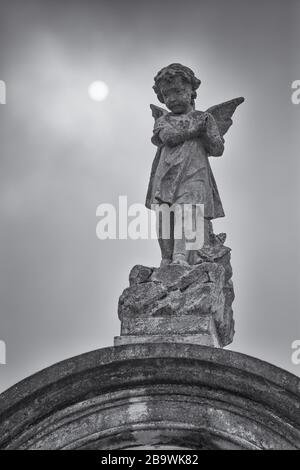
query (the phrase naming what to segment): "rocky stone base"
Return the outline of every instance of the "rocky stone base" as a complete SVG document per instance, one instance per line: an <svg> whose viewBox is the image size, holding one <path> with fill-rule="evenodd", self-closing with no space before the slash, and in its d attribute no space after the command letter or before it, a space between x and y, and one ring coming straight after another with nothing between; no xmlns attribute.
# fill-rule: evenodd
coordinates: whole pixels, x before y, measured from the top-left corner
<svg viewBox="0 0 300 470"><path fill-rule="evenodd" d="M218 347L224 347L232 342L234 331L234 324L231 306L234 298L233 285L231 279L232 271L230 261L230 249L221 245L202 251L201 256L197 256L197 264L186 266L173 264L160 268L153 268L137 265L131 270L129 278L130 286L124 290L119 300L118 314L121 321L121 335L115 338L115 345L120 345L141 342L183 342Z"/></svg>

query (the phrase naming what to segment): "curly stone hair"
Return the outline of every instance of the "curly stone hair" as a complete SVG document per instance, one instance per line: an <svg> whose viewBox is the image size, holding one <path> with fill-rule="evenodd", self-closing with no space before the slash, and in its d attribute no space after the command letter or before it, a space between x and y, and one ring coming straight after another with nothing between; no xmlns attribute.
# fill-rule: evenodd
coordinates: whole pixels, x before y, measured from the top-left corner
<svg viewBox="0 0 300 470"><path fill-rule="evenodd" d="M179 76L183 77L186 81L192 85L193 94L192 95L192 104L194 105L195 100L197 95L196 90L200 86L201 82L195 75L193 71L189 68L178 63L174 63L165 67L158 72L154 79L155 84L154 84L153 88L160 102L165 103L162 95L160 86L163 81L171 82L174 77L179 75Z"/></svg>

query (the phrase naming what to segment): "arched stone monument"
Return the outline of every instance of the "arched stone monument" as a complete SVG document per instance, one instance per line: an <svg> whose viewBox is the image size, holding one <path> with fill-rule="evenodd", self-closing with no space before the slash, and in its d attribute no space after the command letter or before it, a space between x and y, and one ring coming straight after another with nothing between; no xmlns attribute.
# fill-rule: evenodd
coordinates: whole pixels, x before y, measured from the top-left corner
<svg viewBox="0 0 300 470"><path fill-rule="evenodd" d="M300 449L300 380L292 374L257 359L224 349L232 341L234 330L232 304L234 297L229 248L224 245L226 234L213 234L212 220L225 214L208 160L208 156L222 156L224 149L224 136L231 125L233 112L244 101L241 97L213 107L204 112L195 110L196 90L201 83L191 70L179 64L172 64L160 71L155 78L154 91L170 111L151 105L155 122L152 142L158 147L152 168L146 203L149 208L154 204L167 207L189 205L187 213L196 227L196 240L200 232L193 206L203 205L203 245L189 252L186 244L190 232L184 223L179 238L174 235L184 216L175 213L168 220L171 235L167 239L162 236L165 220L158 223L158 235L162 256L160 268L137 265L130 271L129 284L120 297L118 312L121 323L120 336L116 337L114 347L99 350L78 356L54 365L17 384L0 396L0 449L158 449Z"/></svg>
<svg viewBox="0 0 300 470"><path fill-rule="evenodd" d="M21 382L0 396L0 449L130 449L137 448L158 449L300 449L300 380L291 374L257 359L224 349L189 344L163 343L133 344L103 349L81 355L54 365Z"/></svg>

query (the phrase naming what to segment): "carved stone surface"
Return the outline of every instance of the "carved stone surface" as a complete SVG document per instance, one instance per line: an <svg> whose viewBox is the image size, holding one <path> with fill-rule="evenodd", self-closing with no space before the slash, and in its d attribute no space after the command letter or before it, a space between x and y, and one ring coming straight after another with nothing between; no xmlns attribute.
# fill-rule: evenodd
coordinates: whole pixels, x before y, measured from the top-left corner
<svg viewBox="0 0 300 470"><path fill-rule="evenodd" d="M209 244L209 233L212 229L211 220L225 216L218 190L209 161L209 157L219 157L223 155L224 149L224 137L233 123L232 118L238 106L244 102L244 97L239 97L211 107L205 111L199 111L195 109L195 101L197 94L197 90L201 82L190 68L178 63L173 63L161 69L155 77L153 88L159 101L165 105L167 109L154 105L150 105L155 122L151 141L157 148L156 154L152 166L146 200L146 207L155 210L156 205L166 205L170 207L189 205L190 209L190 218L193 222L193 227L197 227L196 218L196 212L191 210L192 206L203 204L204 230L204 243ZM162 255L162 265L171 261L181 264L193 264L190 258L187 245L190 224L187 217L176 216L176 211L173 219L163 217L159 220L157 233ZM165 226L169 227L170 237L162 236ZM174 235L182 231L182 237L178 238ZM198 235L201 229L196 228Z"/></svg>
<svg viewBox="0 0 300 470"><path fill-rule="evenodd" d="M230 249L219 243L214 247L210 246L207 252L202 250L201 259L198 252L198 264L190 265L171 264L158 268L151 268L138 265L133 268L129 276L130 286L124 290L119 300L118 314L121 321L121 336L114 339L116 345L139 342L147 342L168 341L194 343L210 346L223 347L232 342L234 331L234 324L231 305L234 298L234 293L231 278L232 272L230 262Z"/></svg>
<svg viewBox="0 0 300 470"><path fill-rule="evenodd" d="M0 449L54 450L59 449L89 449L100 450L142 448L181 449L258 449L269 450L300 449L300 379L290 373L252 357L226 350L195 345L158 343L154 344L134 344L98 350L69 359L44 370L22 381L0 396Z"/></svg>
<svg viewBox="0 0 300 470"><path fill-rule="evenodd" d="M226 234L214 235L212 220L224 216L222 204L208 158L212 156L220 157L224 151L224 136L232 125L232 118L237 108L245 99L240 97L212 107L204 112L195 110L196 91L201 82L190 68L177 63L173 63L159 71L155 78L153 88L160 102L166 105L167 110L150 104L155 122L151 142L158 148L152 166L145 207L155 210L160 206L162 213L157 212L157 234L162 256L160 269L136 265L129 275L129 286L120 297L118 311L121 322L121 335L115 338L115 345L143 342L186 342L218 347L226 346L232 342L234 331L234 324L231 306L234 298L229 248L224 245ZM191 232L202 242L190 249ZM197 216L196 205L203 205L202 219Z"/></svg>

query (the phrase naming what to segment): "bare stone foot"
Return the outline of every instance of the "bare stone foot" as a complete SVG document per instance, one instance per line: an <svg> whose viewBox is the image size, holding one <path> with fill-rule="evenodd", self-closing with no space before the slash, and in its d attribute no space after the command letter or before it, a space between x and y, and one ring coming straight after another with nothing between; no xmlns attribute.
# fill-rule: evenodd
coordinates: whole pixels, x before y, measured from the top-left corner
<svg viewBox="0 0 300 470"><path fill-rule="evenodd" d="M186 259L185 255L181 254L177 254L173 256L173 264L178 264L184 266L189 266L189 264Z"/></svg>
<svg viewBox="0 0 300 470"><path fill-rule="evenodd" d="M162 268L171 264L171 260L167 258L163 258L161 261L160 266L160 268Z"/></svg>

